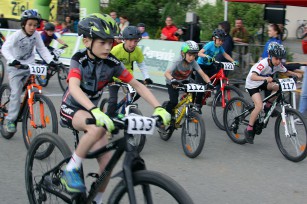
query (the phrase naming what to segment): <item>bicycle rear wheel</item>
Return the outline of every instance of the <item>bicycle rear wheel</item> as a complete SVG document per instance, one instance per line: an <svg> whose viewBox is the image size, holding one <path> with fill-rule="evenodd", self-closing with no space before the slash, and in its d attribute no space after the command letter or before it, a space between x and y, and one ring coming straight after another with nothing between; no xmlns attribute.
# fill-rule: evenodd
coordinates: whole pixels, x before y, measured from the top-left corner
<svg viewBox="0 0 307 204"><path fill-rule="evenodd" d="M66 203L59 197L50 192L52 191L60 195L65 194L65 187L61 185L60 179L62 171L61 170L67 163L65 162L53 171L43 177L44 174L49 171L53 168L57 166L62 161L67 158L71 157L71 152L69 148L63 139L59 136L53 133L48 133L46 132L39 135L35 138L30 146L29 150L27 154L25 166L25 181L27 193L30 204L47 203ZM36 155L42 151L39 149L45 148L45 146L54 146L53 150L47 157L42 160L37 160Z"/></svg>
<svg viewBox="0 0 307 204"><path fill-rule="evenodd" d="M248 125L250 112L248 112L242 116L238 117L242 113L247 110L251 107L249 103L243 98L239 97L233 97L227 104L224 111L224 123L227 134L230 139L234 142L238 144L245 144L246 142L245 138L244 131L247 126Z"/></svg>
<svg viewBox="0 0 307 204"><path fill-rule="evenodd" d="M285 123L283 123L281 114L278 116L275 123L275 137L278 147L281 152L287 159L291 161L296 162L302 161L306 157L307 153L307 147L306 149L307 141L307 124L302 114L296 110L291 108L285 108ZM302 123L300 125L295 122L296 119L300 119ZM286 135L285 131L285 127L289 128L288 129L289 135Z"/></svg>
<svg viewBox="0 0 307 204"><path fill-rule="evenodd" d="M43 132L52 132L57 134L58 132L58 121L56 111L50 99L47 97L38 93L35 93L32 108L33 106L33 111L34 121L37 127L33 127L31 124L31 120L30 117L31 117L28 104L27 106L26 106L23 118L22 125L22 129L24 141L26 148L28 149L33 139L39 134ZM46 157L52 152L53 147L51 144L50 147L47 147L40 152L37 151L37 155L35 156L39 159L42 159ZM46 125L47 126L43 127L42 122L43 119ZM40 109L42 105L43 107L44 113L42 113ZM44 117L42 120L42 115L44 115Z"/></svg>
<svg viewBox="0 0 307 204"><path fill-rule="evenodd" d="M304 35L304 29L305 29L303 25L302 25L298 27L296 31L296 35L297 39L302 39Z"/></svg>
<svg viewBox="0 0 307 204"><path fill-rule="evenodd" d="M9 133L5 130L4 129L3 123L8 113L8 108L10 100L11 90L8 84L3 84L0 89L0 121L0 131L2 136L6 139L11 139L14 135L14 133Z"/></svg>
<svg viewBox="0 0 307 204"><path fill-rule="evenodd" d="M2 61L1 56L0 59L0 86L1 86L4 80L5 72L5 67L3 62Z"/></svg>
<svg viewBox="0 0 307 204"><path fill-rule="evenodd" d="M66 82L68 76L69 68L65 67L65 65L61 64L60 66L59 64L58 71L58 79L60 86L63 91L65 91L68 86L67 80Z"/></svg>
<svg viewBox="0 0 307 204"><path fill-rule="evenodd" d="M199 113L193 111L188 114L190 115L186 117L185 121L182 126L182 130L181 137L182 145L184 152L188 157L193 158L197 157L202 151L205 142L206 132L205 127L205 123L203 119Z"/></svg>
<svg viewBox="0 0 307 204"><path fill-rule="evenodd" d="M215 96L213 100L213 101L211 109L212 113L212 117L215 123L221 130L225 130L223 118L224 109L222 106L222 92L220 89ZM237 87L233 86L225 86L224 93L225 101L226 105L227 103L231 98L236 97L244 97L240 90Z"/></svg>
<svg viewBox="0 0 307 204"><path fill-rule="evenodd" d="M137 203L165 203L170 204L174 203L187 204L193 204L192 200L185 190L174 180L169 177L158 172L151 171L147 170L138 171L133 173L133 177L134 191L136 195ZM125 183L123 180L117 184L117 185L114 189L108 201L108 204L114 204L129 203L128 193L127 192L127 188Z"/></svg>

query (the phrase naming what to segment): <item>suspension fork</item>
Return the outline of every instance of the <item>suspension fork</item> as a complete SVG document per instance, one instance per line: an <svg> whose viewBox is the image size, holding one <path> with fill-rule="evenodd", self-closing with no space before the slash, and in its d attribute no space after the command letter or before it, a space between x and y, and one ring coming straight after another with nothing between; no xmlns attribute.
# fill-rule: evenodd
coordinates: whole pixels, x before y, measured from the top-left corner
<svg viewBox="0 0 307 204"><path fill-rule="evenodd" d="M26 89L28 90L28 94L29 98L28 99L28 103L30 115L30 123L33 128L37 128L37 124L34 121L34 114L33 105L35 101L34 102L36 92L31 92L31 88L29 87ZM44 129L46 126L44 112L44 105L40 100L39 102L40 110L40 115L41 125ZM39 95L41 92L41 90L39 90ZM31 86L30 84L29 86Z"/></svg>

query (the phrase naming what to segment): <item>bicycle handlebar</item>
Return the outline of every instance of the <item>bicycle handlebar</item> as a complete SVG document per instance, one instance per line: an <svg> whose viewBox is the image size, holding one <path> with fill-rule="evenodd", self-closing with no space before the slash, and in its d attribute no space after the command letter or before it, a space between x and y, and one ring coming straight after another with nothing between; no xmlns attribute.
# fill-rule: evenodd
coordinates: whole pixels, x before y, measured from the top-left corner
<svg viewBox="0 0 307 204"><path fill-rule="evenodd" d="M19 66L18 69L24 69L25 70L30 68L28 67L30 66L21 64L19 65L14 65L11 63L7 64L10 66L13 66L17 68L16 66Z"/></svg>

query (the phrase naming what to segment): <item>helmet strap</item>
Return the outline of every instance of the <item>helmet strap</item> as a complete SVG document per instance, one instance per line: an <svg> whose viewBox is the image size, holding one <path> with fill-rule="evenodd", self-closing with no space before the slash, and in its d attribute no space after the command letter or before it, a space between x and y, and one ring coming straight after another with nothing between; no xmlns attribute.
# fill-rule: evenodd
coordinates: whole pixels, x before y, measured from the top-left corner
<svg viewBox="0 0 307 204"><path fill-rule="evenodd" d="M92 50L93 44L95 39L92 39L91 45L89 49L87 46L87 50L89 50L90 54L94 56L94 62L96 62L102 59L100 58L94 54Z"/></svg>

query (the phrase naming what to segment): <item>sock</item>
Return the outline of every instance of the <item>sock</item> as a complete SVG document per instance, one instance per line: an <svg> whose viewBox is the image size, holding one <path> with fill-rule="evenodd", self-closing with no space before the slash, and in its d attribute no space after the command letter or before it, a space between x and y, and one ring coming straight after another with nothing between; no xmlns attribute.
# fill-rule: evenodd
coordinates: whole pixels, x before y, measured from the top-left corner
<svg viewBox="0 0 307 204"><path fill-rule="evenodd" d="M81 165L83 158L79 157L74 151L74 153L71 158L69 162L66 167L66 170L69 171L70 171L75 168L79 168Z"/></svg>
<svg viewBox="0 0 307 204"><path fill-rule="evenodd" d="M102 197L103 199L103 192L98 192L93 201L97 202L95 203L98 204L102 204L102 199L103 201Z"/></svg>
<svg viewBox="0 0 307 204"><path fill-rule="evenodd" d="M253 130L253 126L249 125L248 124L247 129L248 131L252 131Z"/></svg>

